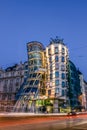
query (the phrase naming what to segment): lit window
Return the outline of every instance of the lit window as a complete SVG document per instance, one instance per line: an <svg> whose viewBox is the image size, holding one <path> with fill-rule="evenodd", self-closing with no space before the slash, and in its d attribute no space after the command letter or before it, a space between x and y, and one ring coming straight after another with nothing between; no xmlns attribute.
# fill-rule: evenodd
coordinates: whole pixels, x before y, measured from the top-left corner
<svg viewBox="0 0 87 130"><path fill-rule="evenodd" d="M59 84L59 80L55 80L55 86L58 86Z"/></svg>

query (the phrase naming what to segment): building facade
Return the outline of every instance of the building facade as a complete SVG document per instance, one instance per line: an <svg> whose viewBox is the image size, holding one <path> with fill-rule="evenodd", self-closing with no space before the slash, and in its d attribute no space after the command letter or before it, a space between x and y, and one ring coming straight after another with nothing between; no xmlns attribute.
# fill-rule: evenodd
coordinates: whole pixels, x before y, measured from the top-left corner
<svg viewBox="0 0 87 130"><path fill-rule="evenodd" d="M85 94L84 92L85 100L85 109L87 112L87 83L84 79L84 86Z"/></svg>
<svg viewBox="0 0 87 130"><path fill-rule="evenodd" d="M79 75L77 68L75 66L72 61L69 60L68 69L68 93L69 101L71 108L79 108L80 104L81 106L81 101L79 99L80 96L82 95L80 82Z"/></svg>
<svg viewBox="0 0 87 130"><path fill-rule="evenodd" d="M9 67L5 69L0 69L0 111L11 111L14 106L15 102L16 102L15 97L15 96L24 80L24 64L20 63L21 64L16 64L13 66Z"/></svg>
<svg viewBox="0 0 87 130"><path fill-rule="evenodd" d="M36 111L40 112L46 109L49 112L59 112L59 107L67 103L67 85L68 79L67 81L67 76L68 70L67 72L68 54L68 49L63 42L63 40L56 37L56 39L51 39L50 43L45 49L42 43L36 41L30 42L27 44L28 62L28 75L23 87L22 88L19 95L19 98L15 106L15 109L18 111L25 111L32 112Z"/></svg>
<svg viewBox="0 0 87 130"><path fill-rule="evenodd" d="M82 95L80 97L82 109L83 107L86 111L87 107L87 84L85 80L84 81L84 77L83 74L79 71L78 70L79 75L80 83Z"/></svg>
<svg viewBox="0 0 87 130"><path fill-rule="evenodd" d="M62 39L61 39L55 38L57 39L51 39L50 44L46 47L46 51L47 65L47 70L48 72L47 77L48 79L47 84L48 82L47 87L47 91L46 91L49 98L52 99L53 99L53 110L54 112L58 112L58 108L62 105L65 103L63 102L67 102L67 73L68 73L67 69L67 65L69 56L68 53L68 49L64 43Z"/></svg>
<svg viewBox="0 0 87 130"><path fill-rule="evenodd" d="M69 60L69 54L67 46L64 44L63 39L60 39L57 37L54 39L51 38L51 40L47 47L45 49L42 43L37 41L32 41L27 43L27 51L28 61L24 63L25 64L20 66L24 68L18 69L20 68L19 66L13 67L13 69L6 68L8 69L6 70L2 70L0 71L3 75L1 81L2 82L3 81L5 85L5 87L1 84L0 89L1 87L1 100L4 94L5 96L5 103L8 107L9 98L9 95L11 95L10 103L9 103L12 108L15 102L15 105L13 111L16 112L36 112L40 113L47 112L57 113L58 112L64 112L68 109L83 105L81 103L80 97L82 96L83 91L81 91L81 86L83 86L80 81L82 80L81 75L79 78L79 73L76 68L74 64ZM20 83L18 87L16 87L16 79L19 78ZM12 76L8 77L10 78L4 76L8 71L10 75ZM13 87L11 79L15 80L14 81L14 87ZM3 99L1 102L1 106L3 106ZM21 72L18 76L19 70L21 70ZM10 74L15 73L14 76ZM6 88L7 84L9 86ZM11 88L8 87L12 86L11 87Z"/></svg>
<svg viewBox="0 0 87 130"><path fill-rule="evenodd" d="M15 111L28 111L30 112L39 111L39 107L42 105L40 103L42 99L40 99L44 96L45 96L46 87L45 83L46 79L46 71L45 54L44 47L42 43L36 41L32 41L32 42L27 43L27 47L28 61L28 71L26 80L23 86L22 87L21 91L19 93L19 98L15 106Z"/></svg>

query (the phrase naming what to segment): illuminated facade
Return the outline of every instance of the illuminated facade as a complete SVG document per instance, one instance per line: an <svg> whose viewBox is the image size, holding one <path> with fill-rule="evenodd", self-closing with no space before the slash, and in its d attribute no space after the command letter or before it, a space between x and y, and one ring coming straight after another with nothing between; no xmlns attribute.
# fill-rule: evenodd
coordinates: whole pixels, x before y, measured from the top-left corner
<svg viewBox="0 0 87 130"><path fill-rule="evenodd" d="M23 84L22 84L18 93L16 96L17 101L14 108L14 111L33 112L53 112L55 113L60 112L64 112L66 111L61 111L65 108L70 110L70 106L71 107L78 105L79 101L78 98L81 93L80 89L79 80L79 79L76 68L73 63L69 61L69 57L68 50L67 46L64 44L63 39L59 39L57 36L56 39L51 39L51 40L48 46L45 49L42 43L35 41L34 41L27 43L27 48L28 60L25 76L26 77ZM73 76L74 74L74 78Z"/></svg>
<svg viewBox="0 0 87 130"><path fill-rule="evenodd" d="M61 103L66 102L67 102L67 71L68 55L68 50L64 43L63 44L63 40L61 39L55 38L57 39L51 39L50 43L46 48L47 65L48 78L47 87L46 93L50 99L54 99L53 102L53 110L54 112L58 112L58 107L59 107Z"/></svg>
<svg viewBox="0 0 87 130"><path fill-rule="evenodd" d="M46 73L45 75L46 70L44 69L46 69L45 58L44 45L43 47L42 43L34 41L35 42L30 42L27 44L28 58L28 70L29 74L28 79L29 83L29 87L31 90L31 92L34 92L35 91L35 94L37 93L38 94L39 94L39 98L41 94L41 97L43 93L44 95L45 91L45 87ZM36 96L38 95L33 95L35 96L36 99L38 97ZM27 91L27 86L26 88L25 86L26 90L24 91Z"/></svg>
<svg viewBox="0 0 87 130"><path fill-rule="evenodd" d="M19 92L17 96L19 96L19 97L14 109L16 111L25 111L32 112L39 111L39 108L41 104L38 102L41 102L42 99L45 98L46 88L46 83L45 85L46 79L46 66L45 57L46 59L44 47L42 44L42 43L36 41L32 41L32 42L27 43L27 47L28 61L28 70L27 77L24 84L23 84L21 88L22 88Z"/></svg>

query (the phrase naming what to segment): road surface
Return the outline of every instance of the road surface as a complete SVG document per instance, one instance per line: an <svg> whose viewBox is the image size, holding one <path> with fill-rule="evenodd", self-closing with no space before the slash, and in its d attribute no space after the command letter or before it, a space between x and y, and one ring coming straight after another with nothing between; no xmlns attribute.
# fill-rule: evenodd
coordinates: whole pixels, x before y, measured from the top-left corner
<svg viewBox="0 0 87 130"><path fill-rule="evenodd" d="M57 116L53 117L55 116L51 117L53 116L49 117L30 117L32 118L28 117L18 117L20 118L16 117L6 117L4 118L0 117L0 130L68 130L66 129L75 130L87 130L87 114L85 115L70 116L60 117Z"/></svg>

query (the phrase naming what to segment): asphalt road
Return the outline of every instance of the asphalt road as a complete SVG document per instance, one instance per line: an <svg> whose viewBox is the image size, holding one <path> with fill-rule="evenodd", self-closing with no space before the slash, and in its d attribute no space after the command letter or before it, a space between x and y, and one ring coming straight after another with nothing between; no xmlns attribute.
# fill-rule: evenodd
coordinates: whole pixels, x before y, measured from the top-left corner
<svg viewBox="0 0 87 130"><path fill-rule="evenodd" d="M13 119L8 121L8 119L4 120L5 121L0 121L0 130L87 130L87 115L80 116L80 115L78 116L72 116L61 118L57 117L59 118L54 118L50 119L49 117L49 119L45 118L44 119L42 118L30 119L26 118L28 119L24 118L22 121L21 117L17 120L16 121L13 117Z"/></svg>

